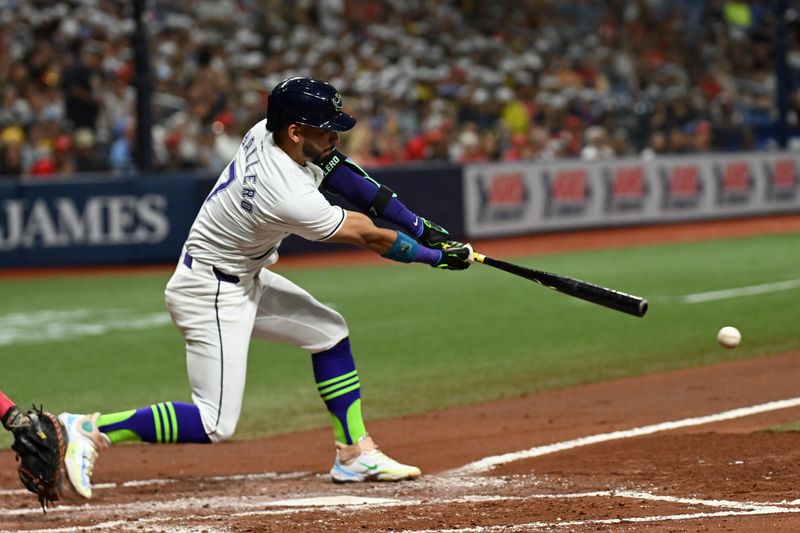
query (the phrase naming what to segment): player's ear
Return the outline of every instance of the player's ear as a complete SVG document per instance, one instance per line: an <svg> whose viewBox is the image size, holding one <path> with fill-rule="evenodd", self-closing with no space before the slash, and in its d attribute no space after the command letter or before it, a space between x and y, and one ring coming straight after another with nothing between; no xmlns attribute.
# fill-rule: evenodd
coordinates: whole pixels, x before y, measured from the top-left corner
<svg viewBox="0 0 800 533"><path fill-rule="evenodd" d="M290 141L294 143L298 143L301 142L304 133L301 126L297 124L290 124L287 128L287 136Z"/></svg>

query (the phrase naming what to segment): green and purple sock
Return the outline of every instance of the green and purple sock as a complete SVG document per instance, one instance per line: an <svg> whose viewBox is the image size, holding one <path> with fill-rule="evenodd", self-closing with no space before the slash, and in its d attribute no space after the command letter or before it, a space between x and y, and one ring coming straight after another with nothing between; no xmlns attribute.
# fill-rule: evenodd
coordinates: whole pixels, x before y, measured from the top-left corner
<svg viewBox="0 0 800 533"><path fill-rule="evenodd" d="M98 418L97 423L99 431L107 435L112 444L128 441L141 441L153 443L209 443L210 440L205 432L199 410L196 405L177 402L164 402L139 409L115 413L103 414Z"/></svg>
<svg viewBox="0 0 800 533"><path fill-rule="evenodd" d="M353 357L351 352L349 339L346 338L330 349L312 355L312 363L315 379L319 393L326 405L331 415L335 440L344 444L352 444L360 439L366 432L361 411L360 388L358 375Z"/></svg>

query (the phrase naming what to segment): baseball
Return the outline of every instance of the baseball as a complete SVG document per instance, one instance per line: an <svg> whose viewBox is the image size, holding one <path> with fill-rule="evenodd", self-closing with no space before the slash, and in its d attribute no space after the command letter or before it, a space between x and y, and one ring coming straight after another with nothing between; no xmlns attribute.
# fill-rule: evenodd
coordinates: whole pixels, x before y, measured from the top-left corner
<svg viewBox="0 0 800 533"><path fill-rule="evenodd" d="M737 328L730 326L725 326L718 331L717 339L720 345L728 349L732 349L738 346L741 340L741 333Z"/></svg>

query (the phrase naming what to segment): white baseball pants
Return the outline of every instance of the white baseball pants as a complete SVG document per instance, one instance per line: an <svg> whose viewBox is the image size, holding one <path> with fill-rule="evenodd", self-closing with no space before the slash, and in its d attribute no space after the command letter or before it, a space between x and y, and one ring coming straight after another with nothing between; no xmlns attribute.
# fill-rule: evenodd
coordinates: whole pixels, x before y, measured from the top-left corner
<svg viewBox="0 0 800 533"><path fill-rule="evenodd" d="M276 273L263 269L253 278L242 278L237 282L223 281L213 267L183 256L165 290L165 300L172 319L182 332L186 342L186 360L193 401L200 411L205 430L212 442L224 441L232 436L239 418L245 385L248 350L251 336L268 341L288 343L314 354L331 348L349 335L345 320L339 313L319 302L305 290Z"/></svg>

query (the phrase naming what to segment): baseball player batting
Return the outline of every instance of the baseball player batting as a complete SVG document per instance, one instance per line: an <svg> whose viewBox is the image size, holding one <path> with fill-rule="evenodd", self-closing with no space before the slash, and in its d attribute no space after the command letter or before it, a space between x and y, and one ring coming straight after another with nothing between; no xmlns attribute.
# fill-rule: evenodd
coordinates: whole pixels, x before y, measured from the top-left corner
<svg viewBox="0 0 800 533"><path fill-rule="evenodd" d="M336 148L340 132L351 129L357 120L342 111L342 98L333 86L325 82L297 76L280 82L269 94L267 116L246 133L234 158L221 174L192 225L181 256L165 291L167 309L185 338L188 375L192 391L192 403L166 402L124 412L85 415L61 413L70 438L65 459L67 475L77 492L89 499L92 494L91 476L98 452L109 445L134 440L156 443L211 443L223 441L233 436L241 410L250 337L293 345L309 352L318 391L331 415L336 456L330 473L333 482L390 481L413 479L421 475L419 468L400 463L380 451L367 432L362 418L359 377L350 347L348 327L342 316L290 281L268 269L277 261L281 240L293 233L309 240L350 244L373 251L392 261L424 263L440 269L463 270L474 261L471 246L451 241L447 231L410 211L391 190L375 181ZM362 212L348 211L330 204L319 190L321 185L352 202ZM399 227L398 231L377 227L369 217L383 219Z"/></svg>

